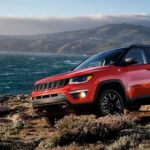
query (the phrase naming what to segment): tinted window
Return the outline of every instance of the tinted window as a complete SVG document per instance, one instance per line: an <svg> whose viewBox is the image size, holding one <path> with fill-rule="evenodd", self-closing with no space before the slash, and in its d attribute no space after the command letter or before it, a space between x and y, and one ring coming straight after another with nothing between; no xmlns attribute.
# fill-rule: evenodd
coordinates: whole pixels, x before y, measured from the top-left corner
<svg viewBox="0 0 150 150"><path fill-rule="evenodd" d="M116 49L118 50L113 50L102 52L91 57L86 60L74 69L75 70L79 70L91 67L102 66L106 66L111 65L116 62L119 58L124 52L126 50L122 49Z"/></svg>
<svg viewBox="0 0 150 150"><path fill-rule="evenodd" d="M144 50L140 48L134 48L132 49L126 54L125 59L128 58L134 58L139 62L136 64L147 64L147 58L146 58Z"/></svg>

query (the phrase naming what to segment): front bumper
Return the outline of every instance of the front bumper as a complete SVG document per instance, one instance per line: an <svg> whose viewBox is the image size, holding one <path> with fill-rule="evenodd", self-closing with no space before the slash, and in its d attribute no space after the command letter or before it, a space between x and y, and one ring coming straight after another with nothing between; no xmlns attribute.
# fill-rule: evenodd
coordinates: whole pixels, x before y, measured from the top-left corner
<svg viewBox="0 0 150 150"><path fill-rule="evenodd" d="M77 105L73 105L68 102L66 97L63 95L60 94L55 97L53 97L37 99L32 100L32 102L31 102L34 109L37 114L41 116L63 116L67 114L73 113L78 114L88 114L93 111L94 106L93 103L85 103Z"/></svg>
<svg viewBox="0 0 150 150"><path fill-rule="evenodd" d="M67 102L72 105L76 105L85 103L89 103L93 102L94 99L93 99L95 95L96 86L92 81L91 79L89 82L83 84L79 84L71 85L69 84L62 88L51 89L43 91L34 91L32 92L32 96L33 100L39 97L43 97L44 95L44 97L48 95L52 96L55 95L60 95L60 94L64 96L65 97ZM82 92L80 91L85 91L86 95L85 98L83 93L82 96L84 97L78 96L76 97L74 93L80 92L78 91Z"/></svg>
<svg viewBox="0 0 150 150"><path fill-rule="evenodd" d="M32 105L35 111L35 112L41 116L59 116L67 114L73 112L73 108L72 110L69 103L68 104L66 97L62 95L57 95L59 96L46 98L36 99L32 100Z"/></svg>
<svg viewBox="0 0 150 150"><path fill-rule="evenodd" d="M61 103L64 104L62 103L68 104L66 103L67 99L62 95L57 95L59 96L48 98L38 99L32 100L32 105L33 107L48 106L52 105L61 104Z"/></svg>

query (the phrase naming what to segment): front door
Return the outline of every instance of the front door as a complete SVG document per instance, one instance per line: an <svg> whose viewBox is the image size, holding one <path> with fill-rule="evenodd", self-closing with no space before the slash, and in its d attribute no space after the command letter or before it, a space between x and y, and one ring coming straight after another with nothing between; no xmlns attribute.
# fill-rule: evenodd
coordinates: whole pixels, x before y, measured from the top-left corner
<svg viewBox="0 0 150 150"><path fill-rule="evenodd" d="M127 66L126 79L127 79L128 91L129 95L128 95L131 100L141 99L145 98L150 97L150 70L147 58L145 52L142 48L133 48L126 54L125 58L130 58L132 57L137 59L138 63L134 65Z"/></svg>

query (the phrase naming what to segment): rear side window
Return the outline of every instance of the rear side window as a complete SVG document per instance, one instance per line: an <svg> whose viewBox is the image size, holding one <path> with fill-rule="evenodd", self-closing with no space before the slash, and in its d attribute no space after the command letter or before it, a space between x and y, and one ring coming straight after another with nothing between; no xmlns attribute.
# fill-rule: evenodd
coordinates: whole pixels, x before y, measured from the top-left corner
<svg viewBox="0 0 150 150"><path fill-rule="evenodd" d="M139 65L140 64L147 64L148 62L147 63L147 58L146 58L144 50L141 48L133 48L126 54L125 58L131 58L129 57L133 58L132 57L137 59Z"/></svg>

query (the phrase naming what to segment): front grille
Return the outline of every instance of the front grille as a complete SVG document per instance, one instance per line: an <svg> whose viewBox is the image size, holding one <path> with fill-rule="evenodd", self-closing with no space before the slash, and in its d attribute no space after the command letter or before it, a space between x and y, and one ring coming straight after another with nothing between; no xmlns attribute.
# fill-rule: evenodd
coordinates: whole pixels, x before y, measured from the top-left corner
<svg viewBox="0 0 150 150"><path fill-rule="evenodd" d="M49 95L46 95L34 97L33 100L42 99L50 98L58 96L58 94L53 94Z"/></svg>
<svg viewBox="0 0 150 150"><path fill-rule="evenodd" d="M45 83L41 84L38 84L34 86L34 91L43 91L51 89L61 88L68 84L69 79L62 79L64 80L59 80Z"/></svg>

